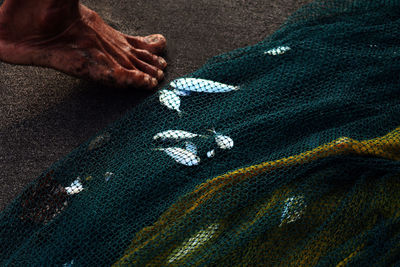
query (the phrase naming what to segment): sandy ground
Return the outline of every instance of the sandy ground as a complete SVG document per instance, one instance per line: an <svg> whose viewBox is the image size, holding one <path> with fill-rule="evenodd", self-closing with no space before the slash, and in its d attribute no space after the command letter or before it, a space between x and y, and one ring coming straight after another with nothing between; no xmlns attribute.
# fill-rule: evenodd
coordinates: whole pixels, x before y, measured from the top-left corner
<svg viewBox="0 0 400 267"><path fill-rule="evenodd" d="M134 90L121 91L73 78L49 69L26 66L14 66L0 62L0 180L1 184L0 211L17 196L27 185L55 162L65 156L76 147L112 122L123 116L126 112L139 103L150 94ZM105 21L121 31L134 35L146 35L154 33L164 34L169 42L165 56L169 64L164 81L161 86L173 79L196 70L210 57L241 47L257 43L278 29L288 16L310 0L134 0L87 0L83 3L97 11Z"/></svg>

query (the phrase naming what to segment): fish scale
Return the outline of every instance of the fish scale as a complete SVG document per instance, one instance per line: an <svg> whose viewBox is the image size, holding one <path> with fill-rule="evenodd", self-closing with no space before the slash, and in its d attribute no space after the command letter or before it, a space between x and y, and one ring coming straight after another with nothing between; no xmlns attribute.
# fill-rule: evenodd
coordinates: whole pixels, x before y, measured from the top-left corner
<svg viewBox="0 0 400 267"><path fill-rule="evenodd" d="M161 104L165 106L169 109L178 111L180 114L180 106L181 102L179 96L172 91L165 90L161 90L163 91L160 91L159 100Z"/></svg>
<svg viewBox="0 0 400 267"><path fill-rule="evenodd" d="M176 89L183 91L188 91L208 93L223 93L237 90L240 88L237 86L229 85L218 82L213 81L204 79L192 78L180 78L182 79L177 79L171 82L170 86Z"/></svg>
<svg viewBox="0 0 400 267"><path fill-rule="evenodd" d="M171 147L167 148L160 148L154 149L158 151L163 151L177 162L184 165L189 166L194 166L199 164L200 163L200 159L198 156L191 152L187 150L177 147Z"/></svg>
<svg viewBox="0 0 400 267"><path fill-rule="evenodd" d="M153 138L153 140L160 140L160 139L164 141L168 139L173 139L177 140L182 139L191 139L196 137L200 137L205 138L206 136L193 133L181 130L169 130L156 134Z"/></svg>

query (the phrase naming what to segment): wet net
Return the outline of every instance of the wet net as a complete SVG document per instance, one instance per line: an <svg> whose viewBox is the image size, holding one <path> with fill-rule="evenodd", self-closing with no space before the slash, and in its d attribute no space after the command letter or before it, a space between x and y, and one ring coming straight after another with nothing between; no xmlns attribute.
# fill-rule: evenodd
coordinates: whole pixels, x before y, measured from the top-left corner
<svg viewBox="0 0 400 267"><path fill-rule="evenodd" d="M185 77L174 80L127 115L97 135L45 172L1 213L1 266L203 266L399 266L400 242L400 1L315 1L298 11L274 34L258 44L212 58L199 70Z"/></svg>

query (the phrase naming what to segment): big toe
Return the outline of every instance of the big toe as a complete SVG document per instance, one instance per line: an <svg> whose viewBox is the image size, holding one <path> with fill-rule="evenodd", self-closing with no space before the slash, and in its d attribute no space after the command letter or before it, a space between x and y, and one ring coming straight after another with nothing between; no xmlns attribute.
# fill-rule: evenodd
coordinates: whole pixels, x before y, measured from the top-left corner
<svg viewBox="0 0 400 267"><path fill-rule="evenodd" d="M150 52L155 54L159 54L163 52L165 50L166 44L166 39L163 35L159 34L154 34L147 36L143 37L139 36L133 36L135 37L128 36L127 38L130 44L134 46L136 48L148 50Z"/></svg>

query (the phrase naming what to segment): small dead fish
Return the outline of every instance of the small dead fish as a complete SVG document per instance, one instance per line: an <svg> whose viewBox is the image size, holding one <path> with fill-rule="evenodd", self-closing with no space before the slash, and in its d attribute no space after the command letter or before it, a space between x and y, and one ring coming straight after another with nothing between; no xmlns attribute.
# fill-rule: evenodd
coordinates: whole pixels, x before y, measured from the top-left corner
<svg viewBox="0 0 400 267"><path fill-rule="evenodd" d="M215 140L220 149L232 149L234 145L233 139L228 136L218 135L216 135Z"/></svg>
<svg viewBox="0 0 400 267"><path fill-rule="evenodd" d="M84 190L84 188L81 182L81 180L79 176L74 182L73 181L69 187L65 187L65 191L66 190L68 195L72 195L77 194Z"/></svg>
<svg viewBox="0 0 400 267"><path fill-rule="evenodd" d="M218 133L213 129L212 130L208 130L212 132L217 136L215 136L215 140L217 144L220 149L232 149L234 145L234 143L233 139L228 136L225 136Z"/></svg>
<svg viewBox="0 0 400 267"><path fill-rule="evenodd" d="M192 92L184 90L174 89L176 90L173 90L174 93L179 96L188 96L192 94Z"/></svg>
<svg viewBox="0 0 400 267"><path fill-rule="evenodd" d="M186 131L180 130L169 130L156 134L153 138L153 140L157 141L158 140L164 141L168 139L173 139L177 140L186 139L191 139L196 137L200 137L205 138L207 137L202 135L191 133Z"/></svg>
<svg viewBox="0 0 400 267"><path fill-rule="evenodd" d="M175 147L172 147L168 148L160 148L154 149L158 151L163 151L177 162L184 165L189 166L194 166L199 164L200 163L200 159L198 156L191 152L187 150L181 148Z"/></svg>
<svg viewBox="0 0 400 267"><path fill-rule="evenodd" d="M115 177L114 173L110 172L106 172L104 175L105 181L108 182L114 175Z"/></svg>
<svg viewBox="0 0 400 267"><path fill-rule="evenodd" d="M91 141L88 146L88 150L93 150L98 148L102 146L107 143L110 139L110 135L109 133L105 133L103 134L98 136Z"/></svg>
<svg viewBox="0 0 400 267"><path fill-rule="evenodd" d="M182 78L175 80L170 83L170 86L178 90L183 91L203 92L206 93L223 93L237 90L240 88L238 86L234 86L208 80L203 79L189 78Z"/></svg>
<svg viewBox="0 0 400 267"><path fill-rule="evenodd" d="M207 152L207 157L210 158L214 157L215 155L216 154L214 149L212 150Z"/></svg>
<svg viewBox="0 0 400 267"><path fill-rule="evenodd" d="M307 206L304 200L304 196L300 195L301 196L290 197L285 200L285 204L284 209L282 213L280 226L281 226L285 223L288 224L297 221L301 217L304 212L304 211Z"/></svg>
<svg viewBox="0 0 400 267"><path fill-rule="evenodd" d="M287 46L279 46L281 47L274 48L265 52L264 53L264 54L273 55L278 55L283 54L290 50L291 50L291 48Z"/></svg>
<svg viewBox="0 0 400 267"><path fill-rule="evenodd" d="M192 142L185 142L186 146L186 150L187 150L191 152L196 155L197 155L197 149L196 145Z"/></svg>
<svg viewBox="0 0 400 267"><path fill-rule="evenodd" d="M215 223L213 224L212 224L206 228L199 231L193 236L184 242L177 248L176 248L168 258L168 262L171 263L175 261L178 261L185 257L185 256L193 253L210 240L217 234L217 229L218 231L219 225Z"/></svg>
<svg viewBox="0 0 400 267"><path fill-rule="evenodd" d="M178 95L172 91L165 90L161 90L160 92L159 99L160 103L165 106L169 109L178 111L179 113L181 112L180 109L181 101Z"/></svg>

